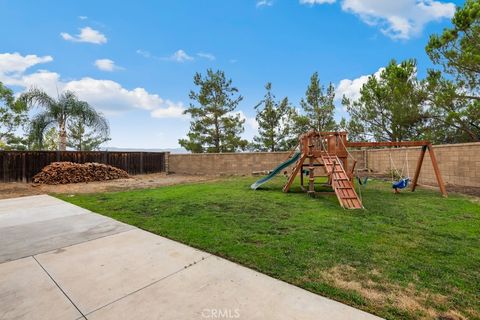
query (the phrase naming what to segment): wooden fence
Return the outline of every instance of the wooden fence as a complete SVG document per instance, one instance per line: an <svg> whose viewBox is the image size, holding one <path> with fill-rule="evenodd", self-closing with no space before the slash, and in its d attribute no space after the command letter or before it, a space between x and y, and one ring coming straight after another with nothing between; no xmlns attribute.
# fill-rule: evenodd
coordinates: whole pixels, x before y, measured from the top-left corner
<svg viewBox="0 0 480 320"><path fill-rule="evenodd" d="M162 152L119 152L97 151L0 151L0 181L6 182L19 181L27 182L31 181L34 175L41 171L41 169L52 162L67 161L78 163L94 162L106 164L122 169L133 175L168 171L168 153Z"/></svg>

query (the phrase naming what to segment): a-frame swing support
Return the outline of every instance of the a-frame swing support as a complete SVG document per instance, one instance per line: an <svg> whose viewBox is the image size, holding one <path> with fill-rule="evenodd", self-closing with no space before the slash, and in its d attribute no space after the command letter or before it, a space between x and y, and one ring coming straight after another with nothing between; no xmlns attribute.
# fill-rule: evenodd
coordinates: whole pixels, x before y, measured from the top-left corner
<svg viewBox="0 0 480 320"><path fill-rule="evenodd" d="M427 145L422 146L421 152L419 158L417 162L417 166L412 184L412 191L415 191L415 189L418 184L418 180L422 166L423 160L427 149L428 149L430 157L439 188L443 196L446 197L448 196L443 179L440 172L434 151L432 146L429 142Z"/></svg>
<svg viewBox="0 0 480 320"><path fill-rule="evenodd" d="M408 147L421 146L421 152L417 164L411 188L412 192L415 191L418 184L418 180L422 166L426 151L428 150L432 165L436 178L439 188L443 196L446 197L448 196L444 182L439 169L435 153L432 144L428 141L405 141L403 142L348 142L347 145L349 147Z"/></svg>

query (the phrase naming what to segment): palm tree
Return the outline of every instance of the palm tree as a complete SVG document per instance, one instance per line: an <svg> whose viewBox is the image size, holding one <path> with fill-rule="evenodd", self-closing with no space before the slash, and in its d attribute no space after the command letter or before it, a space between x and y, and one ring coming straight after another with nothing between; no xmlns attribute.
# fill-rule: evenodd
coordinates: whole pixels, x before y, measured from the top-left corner
<svg viewBox="0 0 480 320"><path fill-rule="evenodd" d="M108 123L104 116L86 102L78 100L77 96L72 91L66 91L59 95L58 99L54 99L41 89L33 88L21 95L21 99L30 107L41 107L43 110L32 118L30 125L30 138L39 148L43 148L43 140L45 132L52 127L58 127L59 143L58 149L65 152L67 145L67 124L72 120L81 118L87 126L97 133L108 135L109 131Z"/></svg>

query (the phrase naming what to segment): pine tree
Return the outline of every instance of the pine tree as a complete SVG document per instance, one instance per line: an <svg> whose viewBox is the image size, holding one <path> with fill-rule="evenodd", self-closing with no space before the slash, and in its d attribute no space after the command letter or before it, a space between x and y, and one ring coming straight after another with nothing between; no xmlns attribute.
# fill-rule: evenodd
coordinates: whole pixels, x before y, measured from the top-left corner
<svg viewBox="0 0 480 320"><path fill-rule="evenodd" d="M275 100L275 96L271 93L271 83L265 84L266 93L263 100L255 106L257 112L256 119L259 126L258 135L254 137L254 149L262 151L269 151L273 152L288 149L288 139L290 131L290 127L288 121L288 117L291 115L292 109L289 104L288 98L285 98L279 102Z"/></svg>
<svg viewBox="0 0 480 320"><path fill-rule="evenodd" d="M424 108L427 96L423 83L416 78L416 62L412 60L406 60L399 64L393 59L379 76L371 75L360 91L360 98L356 101L352 101L344 97L342 103L346 106L350 116L360 128L364 128L364 133L375 140L380 141L398 141L422 139L427 118Z"/></svg>
<svg viewBox="0 0 480 320"><path fill-rule="evenodd" d="M309 128L319 131L331 131L336 128L336 124L334 118L335 104L334 106L335 88L331 82L325 91L319 80L318 74L316 71L311 77L309 85L307 89L305 99L301 100L300 104L305 114L304 114L309 120Z"/></svg>
<svg viewBox="0 0 480 320"><path fill-rule="evenodd" d="M247 146L248 142L239 136L244 130L243 126L245 122L235 110L243 98L238 93L238 89L232 86L232 80L226 78L224 72L219 70L214 73L210 68L204 78L199 72L194 75L194 83L198 88L198 92L190 91L190 98L192 102L189 107L184 113L190 115L192 119L189 132L186 139L179 139L179 144L186 149L194 153L205 152L215 153L230 152L234 152L238 150L244 150Z"/></svg>
<svg viewBox="0 0 480 320"><path fill-rule="evenodd" d="M351 141L366 141L367 139L365 132L365 129L362 124L356 121L354 120L356 119L351 119L347 121L344 117L342 117L338 125L338 130L341 131L346 131L348 134L348 140Z"/></svg>
<svg viewBox="0 0 480 320"><path fill-rule="evenodd" d="M67 145L72 148L79 151L88 151L99 150L102 144L110 140L108 133L104 132L99 133L94 130L91 130L82 118L78 118L71 122L68 127L68 134Z"/></svg>
<svg viewBox="0 0 480 320"><path fill-rule="evenodd" d="M432 98L429 110L431 121L428 138L437 143L448 143L476 141L480 141L480 47L479 43L480 35L480 2L476 0L466 0L463 5L457 8L450 27L444 29L442 34L432 34L426 47L426 52L434 64L442 66L443 72L436 70L429 70L427 81Z"/></svg>

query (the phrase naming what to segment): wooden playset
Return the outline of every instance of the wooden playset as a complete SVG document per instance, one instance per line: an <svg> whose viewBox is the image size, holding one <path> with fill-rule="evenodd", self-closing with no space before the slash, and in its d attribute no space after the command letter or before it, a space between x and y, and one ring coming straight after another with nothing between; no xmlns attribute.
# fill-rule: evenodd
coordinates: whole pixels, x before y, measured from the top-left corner
<svg viewBox="0 0 480 320"><path fill-rule="evenodd" d="M290 154L289 159L274 170L271 174L252 185L253 190L285 168L294 163L292 170L283 189L284 193L289 191L296 177L300 174L300 183L301 189L311 195L318 193L315 189L315 178L320 177L327 177L327 183L336 195L341 206L346 209L363 209L362 201L355 190L354 180L355 176L355 169L357 162L347 148L376 147L406 147L421 146L421 151L411 185L411 191L415 190L426 151L428 150L437 181L442 195L447 196L445 186L438 166L433 148L429 141L379 142L347 142L347 132L324 132L310 131L300 136L297 148ZM408 177L393 185L393 189L404 188L408 185L410 178ZM307 184L305 184L304 172L307 172ZM349 156L353 161L349 164Z"/></svg>

